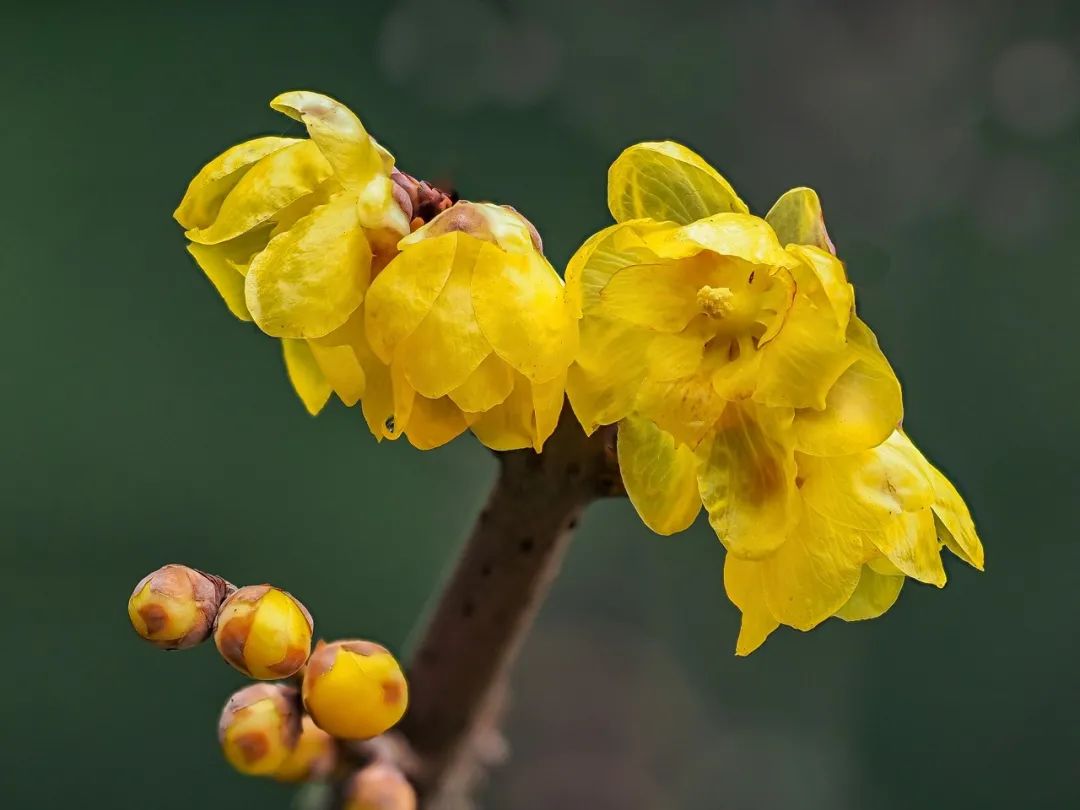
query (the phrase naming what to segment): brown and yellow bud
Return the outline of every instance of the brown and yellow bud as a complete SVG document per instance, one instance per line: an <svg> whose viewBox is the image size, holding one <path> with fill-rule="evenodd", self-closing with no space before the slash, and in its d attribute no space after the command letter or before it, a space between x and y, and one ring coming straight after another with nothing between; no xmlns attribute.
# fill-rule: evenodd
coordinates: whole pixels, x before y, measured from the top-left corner
<svg viewBox="0 0 1080 810"><path fill-rule="evenodd" d="M295 747L283 764L272 774L275 779L285 782L301 782L324 778L332 772L337 762L337 746L333 738L315 724L310 716L303 715L300 735Z"/></svg>
<svg viewBox="0 0 1080 810"><path fill-rule="evenodd" d="M347 640L318 645L308 664L304 676L302 689L303 701L308 712L320 727L335 737L346 739L368 739L384 733L400 720L408 704L408 688L403 672L393 655L380 645L360 640Z"/></svg>
<svg viewBox="0 0 1080 810"><path fill-rule="evenodd" d="M268 585L241 587L221 605L214 631L215 645L227 662L250 677L263 680L289 677L301 669L310 654L313 625L311 615L301 603L286 592Z"/></svg>
<svg viewBox="0 0 1080 810"><path fill-rule="evenodd" d="M415 810L417 803L415 791L399 769L385 763L374 763L353 774L348 781L345 788L345 810Z"/></svg>
<svg viewBox="0 0 1080 810"><path fill-rule="evenodd" d="M270 775L279 770L295 749L301 732L301 712L296 689L279 684L254 684L235 693L226 704L219 722L219 740L226 758L236 770L248 775Z"/></svg>
<svg viewBox="0 0 1080 810"><path fill-rule="evenodd" d="M207 574L184 565L168 564L142 578L128 600L128 615L135 630L142 638L163 649L184 649L195 645L209 638L220 605L232 587L219 577Z"/></svg>

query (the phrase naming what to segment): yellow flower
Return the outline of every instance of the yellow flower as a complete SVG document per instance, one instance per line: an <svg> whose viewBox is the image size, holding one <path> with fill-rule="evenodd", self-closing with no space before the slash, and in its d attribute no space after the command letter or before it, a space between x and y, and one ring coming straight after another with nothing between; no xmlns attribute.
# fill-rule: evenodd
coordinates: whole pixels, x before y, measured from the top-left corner
<svg viewBox="0 0 1080 810"><path fill-rule="evenodd" d="M236 317L254 321L265 333L282 339L287 374L308 411L317 414L333 391L347 405L354 405L364 393L366 382L362 322L359 312L371 278L393 256L398 238L409 232L411 211L408 197L392 178L394 158L369 135L355 114L331 98L306 91L284 93L271 101L272 108L304 123L311 138L262 137L234 146L211 161L194 177L174 216L186 230L190 252Z"/></svg>
<svg viewBox="0 0 1080 810"><path fill-rule="evenodd" d="M937 537L979 568L983 554L962 499L897 430L903 415L900 385L870 330L854 313L854 293L826 231L817 194L806 188L793 189L780 198L764 219L753 216L728 183L695 153L674 143L642 143L625 151L610 169L608 203L616 224L590 238L573 257L566 272L568 297L581 315L581 349L568 373L568 396L586 431L618 421L618 456L627 494L646 524L662 535L687 529L704 504L711 524L728 551L726 590L745 615L738 652L753 650L780 623L806 630L833 614L850 620L878 615L891 604L905 575L938 585L944 584ZM871 488L879 483L888 493L901 475L919 496L894 504Z"/></svg>
<svg viewBox="0 0 1080 810"><path fill-rule="evenodd" d="M399 242L400 252L373 281L365 306L366 330L372 352L388 368L379 384L379 396L365 398L363 408L374 433L382 423L404 432L414 445L424 450L444 444L469 428L489 448L497 450L532 447L539 451L554 429L563 404L566 371L577 349L577 320L567 301L560 278L542 254L537 234L514 210L493 204L460 202Z"/></svg>

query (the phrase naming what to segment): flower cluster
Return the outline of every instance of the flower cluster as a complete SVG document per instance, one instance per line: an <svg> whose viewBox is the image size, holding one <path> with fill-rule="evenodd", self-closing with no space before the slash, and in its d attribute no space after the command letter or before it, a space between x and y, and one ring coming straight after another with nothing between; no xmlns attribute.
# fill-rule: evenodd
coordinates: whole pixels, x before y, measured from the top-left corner
<svg viewBox="0 0 1080 810"><path fill-rule="evenodd" d="M512 208L490 204L457 203L395 169L393 156L369 135L357 117L339 102L315 93L300 91L279 95L270 106L304 123L310 138L261 137L233 147L207 164L194 178L174 216L186 230L190 252L234 314L282 341L287 374L309 413L318 414L333 392L347 407L360 403L370 431L379 439L405 437L421 450L440 446L469 429L491 449L540 448L553 430L563 403L566 371L577 349L577 321L567 303L561 279L544 257L537 231Z"/></svg>
<svg viewBox="0 0 1080 810"><path fill-rule="evenodd" d="M817 194L802 187L785 193L763 219L753 215L725 179L695 153L673 142L639 144L626 150L609 169L608 204L616 223L585 241L566 269L567 292L580 320L580 350L567 376L569 401L586 431L618 422L618 459L628 495L647 526L664 535L687 529L704 505L714 530L727 549L724 577L728 595L744 614L736 652L748 655L781 623L806 631L832 615L849 621L879 616L893 604L906 577L939 586L945 584L941 545L981 570L984 555L966 506L949 481L922 456L902 430L902 389L871 331L855 314L854 293L825 228Z"/></svg>
<svg viewBox="0 0 1080 810"><path fill-rule="evenodd" d="M347 756L349 741L377 739L398 723L408 704L408 684L394 656L382 646L368 641L348 640L318 644L312 654L313 619L305 607L293 596L268 584L236 588L219 577L182 565L170 564L140 580L128 601L128 615L137 634L156 646L171 649L189 648L212 637L224 661L258 682L233 693L219 718L218 736L225 758L238 772L292 782L319 780L335 775L345 776L356 763ZM351 778L356 784L376 786L392 783L394 802L383 805L390 810L413 810L416 801L410 784L395 767L384 762L359 767ZM275 678L296 679L299 689L286 682L268 683ZM364 810L363 795L348 807Z"/></svg>
<svg viewBox="0 0 1080 810"><path fill-rule="evenodd" d="M942 546L981 570L984 554L965 503L947 478L925 459L904 431L901 386L873 333L856 313L854 292L827 232L816 192L802 187L786 192L763 218L753 215L728 182L697 154L673 142L641 143L624 151L609 171L608 204L615 223L585 241L567 265L564 283L543 254L540 237L530 223L511 207L453 200L395 169L394 159L344 106L315 92L289 92L270 105L305 124L309 138L260 137L229 149L197 173L175 215L190 241L189 249L233 313L283 341L288 376L311 414L317 413L334 392L348 407L359 402L370 431L379 439L405 437L420 450L438 447L468 430L492 450L541 449L556 426L566 396L586 433L617 423L619 467L628 496L646 524L661 535L685 530L703 508L726 550L725 589L744 617L736 652L751 653L780 623L806 631L832 616L851 621L876 617L893 605L906 578L943 586ZM206 629L197 614L158 628L157 641L182 647ZM256 674L281 663L254 660L244 651L243 667Z"/></svg>

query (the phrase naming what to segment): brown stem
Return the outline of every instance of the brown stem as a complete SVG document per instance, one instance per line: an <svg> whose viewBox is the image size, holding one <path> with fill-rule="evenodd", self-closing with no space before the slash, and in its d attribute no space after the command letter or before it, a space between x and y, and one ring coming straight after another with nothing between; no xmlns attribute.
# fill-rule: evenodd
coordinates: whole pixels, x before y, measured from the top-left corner
<svg viewBox="0 0 1080 810"><path fill-rule="evenodd" d="M586 438L567 406L542 455L523 450L500 454L501 470L488 501L480 515L424 629L410 666L410 708L400 727L420 764L414 776L424 810L465 806L474 782L499 746L498 726L506 675L557 572L583 508L593 499L621 492L611 431L606 429Z"/></svg>

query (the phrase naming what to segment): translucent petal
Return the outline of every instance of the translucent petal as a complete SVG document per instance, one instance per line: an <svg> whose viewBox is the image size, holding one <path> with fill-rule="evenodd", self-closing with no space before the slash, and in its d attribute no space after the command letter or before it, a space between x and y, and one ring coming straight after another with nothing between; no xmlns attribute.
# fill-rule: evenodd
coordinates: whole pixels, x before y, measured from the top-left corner
<svg viewBox="0 0 1080 810"><path fill-rule="evenodd" d="M298 139L278 137L261 137L233 146L205 165L191 181L184 196L173 216L185 230L206 228L213 223L226 196L254 164L263 158L288 146L299 143Z"/></svg>
<svg viewBox="0 0 1080 810"><path fill-rule="evenodd" d="M709 515L711 525L730 552L747 559L761 558L781 547L799 516L796 483L796 467L792 448L767 435L748 410L733 404L725 409L713 432L698 450L700 462L698 477L701 499Z"/></svg>
<svg viewBox="0 0 1080 810"><path fill-rule="evenodd" d="M384 438L395 440L401 436L408 422L415 394L399 373L396 373L376 356L367 341L365 330L358 329L355 336L354 351L364 371L365 387L361 402L364 417L373 435L380 441Z"/></svg>
<svg viewBox="0 0 1080 810"><path fill-rule="evenodd" d="M869 531L865 534L889 560L903 573L922 582L940 587L945 586L946 578L939 550L932 511L928 507L914 512L906 512L883 522L879 530Z"/></svg>
<svg viewBox="0 0 1080 810"><path fill-rule="evenodd" d="M817 512L842 525L872 531L881 529L889 519L905 512L916 512L931 505L934 499L934 492L918 455L905 437L897 432L876 448L851 455L827 458L799 454L798 465L802 496Z"/></svg>
<svg viewBox="0 0 1080 810"><path fill-rule="evenodd" d="M455 438L468 428L468 424L460 409L447 397L432 400L416 395L405 433L410 443L418 449L425 450L432 449L443 445Z"/></svg>
<svg viewBox="0 0 1080 810"><path fill-rule="evenodd" d="M367 335L373 350L386 363L391 362L399 345L414 332L432 309L453 269L459 246L471 238L460 234L448 234L440 237L422 241L401 252L376 276L368 292L365 306Z"/></svg>
<svg viewBox="0 0 1080 810"><path fill-rule="evenodd" d="M698 290L712 279L703 278L699 265L691 261L676 261L657 264L644 264L625 267L615 272L601 291L599 300L602 314L610 318L618 318L662 332L680 332L693 318L702 312L697 300Z"/></svg>
<svg viewBox="0 0 1080 810"><path fill-rule="evenodd" d="M501 403L473 420L471 426L473 432L481 443L493 450L502 451L532 447L536 437L534 404L532 387L528 380L521 374L514 372L514 387L509 396Z"/></svg>
<svg viewBox="0 0 1080 810"><path fill-rule="evenodd" d="M683 331L674 334L664 333L657 334L649 344L647 350L648 374L650 379L658 381L674 380L689 376L695 373L702 363L705 345L711 336L706 316L702 315L692 322Z"/></svg>
<svg viewBox="0 0 1080 810"><path fill-rule="evenodd" d="M648 379L641 383L637 394L635 406L638 411L654 421L657 425L683 443L696 448L720 417L727 403L716 393L709 373L703 370L698 373L674 380L658 380Z"/></svg>
<svg viewBox="0 0 1080 810"><path fill-rule="evenodd" d="M719 255L738 258L751 264L776 267L795 267L798 263L797 259L783 249L772 230L764 220L748 214L726 213L711 216L676 228L652 231L642 237L647 247L664 259L674 260L688 258L707 250Z"/></svg>
<svg viewBox="0 0 1080 810"><path fill-rule="evenodd" d="M246 306L244 295L244 277L231 260L229 251L221 249L226 245L205 246L189 242L187 249L221 296L231 313L239 319L245 321L253 320Z"/></svg>
<svg viewBox="0 0 1080 810"><path fill-rule="evenodd" d="M670 535L684 530L692 524L702 506L697 484L697 460L692 450L684 445L677 445L673 437L657 427L651 420L630 416L619 423L617 449L620 471L629 499L646 525L660 535Z"/></svg>
<svg viewBox="0 0 1080 810"><path fill-rule="evenodd" d="M631 410L645 374L648 348L655 334L636 326L599 317L586 317L581 323L581 345L576 361L569 369L567 380L567 392L575 414L586 432L590 435L599 425L614 423L628 414Z"/></svg>
<svg viewBox="0 0 1080 810"><path fill-rule="evenodd" d="M566 301L563 285L555 271L542 255L534 251L524 254L511 254L491 243L483 242L472 276L472 297L478 323L488 341L498 355L518 371L533 381L547 381L564 372L573 360L578 348L578 323Z"/></svg>
<svg viewBox="0 0 1080 810"><path fill-rule="evenodd" d="M645 244L643 235L659 230L671 230L671 225L644 220L635 220L629 222L612 225L589 238L575 253L566 267L565 274L567 298L576 316L581 317L583 311L591 310L598 304L600 291L608 282L612 275L620 269L631 265L655 263L657 257Z"/></svg>
<svg viewBox="0 0 1080 810"><path fill-rule="evenodd" d="M773 616L782 623L803 630L809 630L839 610L850 598L859 580L863 557L862 542L858 532L840 526L809 509L803 509L802 519L791 533L790 539L760 563L766 603Z"/></svg>
<svg viewBox="0 0 1080 810"><path fill-rule="evenodd" d="M880 574L865 564L861 571L857 586L848 601L836 612L836 616L846 621L856 621L876 618L882 615L896 602L905 580L905 576L889 576Z"/></svg>
<svg viewBox="0 0 1080 810"><path fill-rule="evenodd" d="M457 234L449 238L456 242L451 271L436 300L422 321L395 349L394 365L399 366L411 386L423 397L437 400L462 385L493 350L481 329L473 306L474 267L484 242Z"/></svg>
<svg viewBox="0 0 1080 810"><path fill-rule="evenodd" d="M858 318L852 318L848 330L849 345L857 348L856 360L843 372L827 393L824 410L801 409L796 412L795 427L797 446L800 451L815 455L845 455L877 446L892 434L903 418L902 390L895 374L866 327Z"/></svg>
<svg viewBox="0 0 1080 810"><path fill-rule="evenodd" d="M610 167L608 177L608 207L617 222L646 217L659 221L668 220L684 224L718 213L727 211L744 212L749 211L727 181L698 155L682 145L669 141L640 143L625 150Z"/></svg>
<svg viewBox="0 0 1080 810"><path fill-rule="evenodd" d="M361 223L368 228L388 227L402 234L409 233L409 220L393 199L393 184L388 174L394 160L369 135L356 115L343 105L327 96L307 91L292 91L280 95L270 102L272 108L304 123L313 141L333 168L334 173L343 186L356 194Z"/></svg>
<svg viewBox="0 0 1080 810"><path fill-rule="evenodd" d="M270 221L277 214L301 198L314 192L333 173L330 166L312 141L300 141L262 158L243 175L222 202L216 218L209 226L187 230L186 236L192 241L204 244L216 244L234 238Z"/></svg>
<svg viewBox="0 0 1080 810"><path fill-rule="evenodd" d="M857 356L855 349L847 345L844 335L838 329L832 310L814 301L808 295L798 292L779 332L761 351L760 376L754 394L754 401L771 406L824 409L828 393L844 371L853 363Z"/></svg>
<svg viewBox="0 0 1080 810"><path fill-rule="evenodd" d="M934 493L933 509L938 537L951 552L980 571L984 569L984 550L975 528L971 515L963 499L950 480L919 453L923 468L930 480ZM917 449L912 445L913 450L918 453Z"/></svg>
<svg viewBox="0 0 1080 810"><path fill-rule="evenodd" d="M364 395L366 376L355 348L358 342L363 340L363 320L358 312L353 314L345 324L324 337L308 340L309 346L316 361L334 391L346 406L353 406Z"/></svg>
<svg viewBox="0 0 1080 810"><path fill-rule="evenodd" d="M318 414L325 405L331 394L331 388L314 358L306 341L300 340L286 339L282 341L283 354L288 377L294 389L308 411L313 416Z"/></svg>
<svg viewBox="0 0 1080 810"><path fill-rule="evenodd" d="M531 384L534 414L533 427L533 448L537 453L541 452L544 444L554 431L558 423L566 398L565 391L566 387L567 371L550 380Z"/></svg>
<svg viewBox="0 0 1080 810"><path fill-rule="evenodd" d="M724 578L725 589L729 598L742 613L742 618L739 635L736 646L736 655L745 656L755 651L779 625L777 621L769 611L764 598L764 588L761 575L761 563L742 559L730 554L725 557Z"/></svg>
<svg viewBox="0 0 1080 810"><path fill-rule="evenodd" d="M785 192L774 204L765 218L783 244L811 245L835 254L836 250L826 230L820 199L813 189L805 187L798 187Z"/></svg>
<svg viewBox="0 0 1080 810"><path fill-rule="evenodd" d="M277 337L322 337L342 325L362 302L370 277L371 251L351 198L343 193L298 221L293 227L273 238L265 249L251 262L246 279L246 301L254 320L264 332Z"/></svg>
<svg viewBox="0 0 1080 810"><path fill-rule="evenodd" d="M847 279L843 263L833 255L815 247L791 245L786 250L801 261L803 265L796 273L801 289L812 294L819 304L821 298L816 295L818 289L827 302L833 313L837 330L841 335L847 330L849 321L854 311L854 289ZM809 269L810 273L806 273L804 269Z"/></svg>
<svg viewBox="0 0 1080 810"><path fill-rule="evenodd" d="M514 374L511 368L494 353L488 355L460 386L450 392L448 396L465 412L481 413L489 410L502 402L510 395L514 385Z"/></svg>

